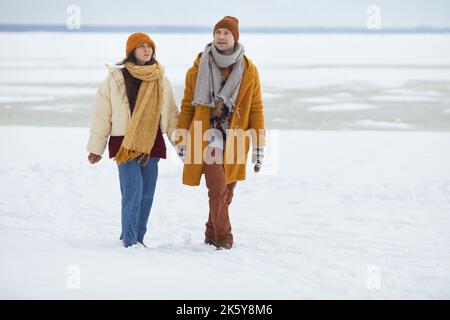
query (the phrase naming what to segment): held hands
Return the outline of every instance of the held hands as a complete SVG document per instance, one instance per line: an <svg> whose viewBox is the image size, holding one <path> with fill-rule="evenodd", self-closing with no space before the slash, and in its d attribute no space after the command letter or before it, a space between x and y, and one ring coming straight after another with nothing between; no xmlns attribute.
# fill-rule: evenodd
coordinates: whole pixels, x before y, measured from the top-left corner
<svg viewBox="0 0 450 320"><path fill-rule="evenodd" d="M185 158L186 154L186 150L187 148L185 139L186 139L185 135L183 133L182 129L177 128L171 135L171 140L170 138L173 147L174 147L177 154L183 163L184 163Z"/></svg>
<svg viewBox="0 0 450 320"><path fill-rule="evenodd" d="M89 153L88 157L88 161L92 164L94 164L101 160L102 156L101 155L97 155L91 152L92 153Z"/></svg>

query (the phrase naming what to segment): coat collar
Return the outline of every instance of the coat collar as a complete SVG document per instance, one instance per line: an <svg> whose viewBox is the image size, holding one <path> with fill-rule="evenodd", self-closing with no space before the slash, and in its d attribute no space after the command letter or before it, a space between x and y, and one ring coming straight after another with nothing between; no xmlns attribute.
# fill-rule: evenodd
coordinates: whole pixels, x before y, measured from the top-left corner
<svg viewBox="0 0 450 320"><path fill-rule="evenodd" d="M129 117L131 117L131 114L129 101L127 96L125 84L125 80L122 72L122 68L117 66L113 66L106 64L105 65L108 71L114 78L120 91L120 93L123 98L123 102L127 107Z"/></svg>

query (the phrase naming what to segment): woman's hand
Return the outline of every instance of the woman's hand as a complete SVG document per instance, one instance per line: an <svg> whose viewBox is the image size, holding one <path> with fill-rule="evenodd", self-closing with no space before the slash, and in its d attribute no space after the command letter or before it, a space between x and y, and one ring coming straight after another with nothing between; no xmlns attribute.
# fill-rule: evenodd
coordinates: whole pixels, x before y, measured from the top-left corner
<svg viewBox="0 0 450 320"><path fill-rule="evenodd" d="M88 159L91 164L94 164L101 160L102 156L95 154L91 152L90 154L89 152Z"/></svg>

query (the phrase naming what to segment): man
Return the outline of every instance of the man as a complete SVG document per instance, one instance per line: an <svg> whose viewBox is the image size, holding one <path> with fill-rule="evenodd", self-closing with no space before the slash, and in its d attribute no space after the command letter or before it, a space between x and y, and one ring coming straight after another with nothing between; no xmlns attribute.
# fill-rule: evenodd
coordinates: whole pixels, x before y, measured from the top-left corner
<svg viewBox="0 0 450 320"><path fill-rule="evenodd" d="M265 139L264 116L258 71L251 61L244 54L244 47L239 42L239 31L238 20L234 17L226 16L215 25L213 31L213 41L207 45L203 53L198 55L192 67L187 71L184 95L179 116L177 134L184 130L187 136L177 138L177 150L184 161L183 184L197 187L204 172L209 198L209 217L206 223L205 243L221 249L232 249L233 239L228 211L237 181L246 179L246 163L249 146L250 132L253 143L252 163L256 163L253 171L258 172L262 164ZM240 151L244 150L244 156Z"/></svg>

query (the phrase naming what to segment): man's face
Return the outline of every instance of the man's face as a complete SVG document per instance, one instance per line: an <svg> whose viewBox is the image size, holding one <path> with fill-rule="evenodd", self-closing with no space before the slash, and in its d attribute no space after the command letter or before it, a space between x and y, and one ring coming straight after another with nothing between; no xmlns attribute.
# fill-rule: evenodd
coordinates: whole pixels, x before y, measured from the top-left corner
<svg viewBox="0 0 450 320"><path fill-rule="evenodd" d="M214 44L218 50L223 51L227 53L232 52L234 48L235 42L234 38L231 32L227 29L223 28L218 28L214 33Z"/></svg>

